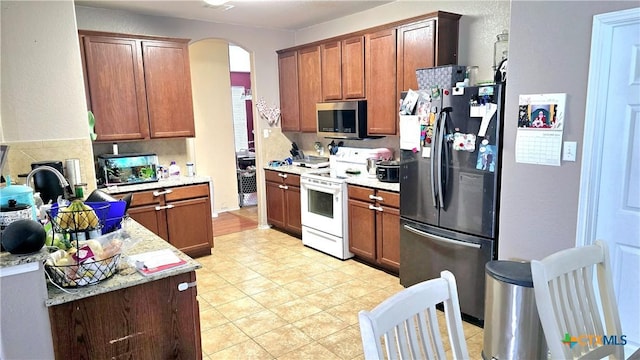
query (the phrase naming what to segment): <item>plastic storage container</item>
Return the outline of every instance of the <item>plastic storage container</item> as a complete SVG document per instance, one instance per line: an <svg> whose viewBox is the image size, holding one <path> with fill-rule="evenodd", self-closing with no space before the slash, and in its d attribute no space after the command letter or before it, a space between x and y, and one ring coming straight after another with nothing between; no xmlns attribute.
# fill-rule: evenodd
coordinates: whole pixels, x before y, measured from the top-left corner
<svg viewBox="0 0 640 360"><path fill-rule="evenodd" d="M530 264L526 262L495 260L487 263L485 269L486 283L484 340L483 345L482 358L486 360L495 359L499 360L508 359L546 359L548 351L536 306Z"/></svg>

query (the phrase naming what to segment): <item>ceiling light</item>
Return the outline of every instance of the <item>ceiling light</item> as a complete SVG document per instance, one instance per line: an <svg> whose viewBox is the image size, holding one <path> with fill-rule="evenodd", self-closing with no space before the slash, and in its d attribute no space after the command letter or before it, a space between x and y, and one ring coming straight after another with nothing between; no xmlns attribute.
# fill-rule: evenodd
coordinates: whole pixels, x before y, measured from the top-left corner
<svg viewBox="0 0 640 360"><path fill-rule="evenodd" d="M230 0L204 0L204 2L212 6L220 6L228 2Z"/></svg>

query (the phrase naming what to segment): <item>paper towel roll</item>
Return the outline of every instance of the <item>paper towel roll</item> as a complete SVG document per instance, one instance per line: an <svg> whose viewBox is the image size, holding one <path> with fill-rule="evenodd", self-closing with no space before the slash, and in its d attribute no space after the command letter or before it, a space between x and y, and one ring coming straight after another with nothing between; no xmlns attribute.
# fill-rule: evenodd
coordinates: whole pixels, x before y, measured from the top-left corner
<svg viewBox="0 0 640 360"><path fill-rule="evenodd" d="M65 159L65 174L67 179L69 183L72 188L77 184L81 184L82 182L80 168L80 159Z"/></svg>

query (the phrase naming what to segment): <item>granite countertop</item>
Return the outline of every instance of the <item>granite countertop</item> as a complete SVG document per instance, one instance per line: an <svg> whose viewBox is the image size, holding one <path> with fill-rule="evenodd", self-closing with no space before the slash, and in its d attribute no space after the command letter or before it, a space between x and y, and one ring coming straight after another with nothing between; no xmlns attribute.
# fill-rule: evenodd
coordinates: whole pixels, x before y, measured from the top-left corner
<svg viewBox="0 0 640 360"><path fill-rule="evenodd" d="M286 165L282 166L274 167L268 166L263 168L266 170L278 171L278 172L294 174L300 175L306 172L315 171L316 171L320 169L316 169L299 166L289 165Z"/></svg>
<svg viewBox="0 0 640 360"><path fill-rule="evenodd" d="M158 189L162 188L189 185L210 182L211 178L207 176L200 176L186 177L182 176L178 178L174 178L162 179L156 182L129 185L111 186L99 189L111 195L133 192Z"/></svg>
<svg viewBox="0 0 640 360"><path fill-rule="evenodd" d="M42 262L48 257L49 253L47 249L44 247L37 252L23 255L15 255L10 253L6 251L0 253L0 269L2 269L18 265L36 262Z"/></svg>
<svg viewBox="0 0 640 360"><path fill-rule="evenodd" d="M352 178L347 178L346 180L348 184L363 186L384 190L396 192L400 192L400 184L398 183L381 182L377 178L359 177L354 177Z"/></svg>
<svg viewBox="0 0 640 360"><path fill-rule="evenodd" d="M350 184L364 186L368 187L396 192L400 191L400 183L392 183L380 182L377 178L359 177L351 177L346 179L346 183ZM315 169L297 166L289 165L284 166L274 167L268 166L263 168L266 170L270 170L300 175L306 172L315 171L320 169Z"/></svg>
<svg viewBox="0 0 640 360"><path fill-rule="evenodd" d="M65 288L69 293L63 291L53 285L47 281L48 295L46 302L46 306L53 306L117 290L142 284L156 280L181 274L190 272L195 270L201 268L200 264L183 253L152 232L130 218L125 226L125 228L133 240L138 238L139 242L130 249L124 252L118 267L119 271L115 275L96 284L75 288ZM186 260L185 264L147 276L141 274L134 268L127 264L127 255L132 255L162 249L170 249L180 258Z"/></svg>

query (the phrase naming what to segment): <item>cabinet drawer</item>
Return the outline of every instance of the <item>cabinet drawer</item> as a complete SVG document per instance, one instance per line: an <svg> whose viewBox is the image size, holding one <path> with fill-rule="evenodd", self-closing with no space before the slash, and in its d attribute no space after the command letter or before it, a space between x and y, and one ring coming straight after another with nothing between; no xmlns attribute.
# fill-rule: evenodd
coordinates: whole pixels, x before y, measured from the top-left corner
<svg viewBox="0 0 640 360"><path fill-rule="evenodd" d="M265 173L265 180L268 181L279 183L283 183L284 179L284 175L288 177L292 175L288 174L287 174L276 171L270 170L266 170Z"/></svg>
<svg viewBox="0 0 640 360"><path fill-rule="evenodd" d="M300 176L292 174L287 174L287 176L284 180L285 185L300 187Z"/></svg>
<svg viewBox="0 0 640 360"><path fill-rule="evenodd" d="M386 205L386 206L399 208L400 206L400 198L398 193L381 190L378 190L376 195L381 198L383 199L377 201L382 205Z"/></svg>
<svg viewBox="0 0 640 360"><path fill-rule="evenodd" d="M131 200L130 207L135 207L155 204L159 204L161 199L158 197L153 195L153 191L145 191L141 192L137 192L133 193Z"/></svg>
<svg viewBox="0 0 640 360"><path fill-rule="evenodd" d="M355 199L368 202L372 202L375 201L369 197L374 195L374 191L373 189L357 186L353 186L349 185L348 188L348 195L350 199Z"/></svg>
<svg viewBox="0 0 640 360"><path fill-rule="evenodd" d="M174 187L166 190L170 190L172 191L164 195L167 202L194 198L201 197L209 197L209 189L208 184L199 184L197 185L193 185L178 187Z"/></svg>

